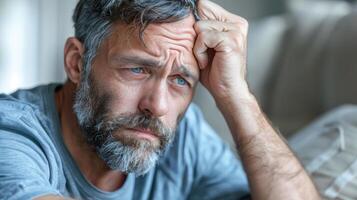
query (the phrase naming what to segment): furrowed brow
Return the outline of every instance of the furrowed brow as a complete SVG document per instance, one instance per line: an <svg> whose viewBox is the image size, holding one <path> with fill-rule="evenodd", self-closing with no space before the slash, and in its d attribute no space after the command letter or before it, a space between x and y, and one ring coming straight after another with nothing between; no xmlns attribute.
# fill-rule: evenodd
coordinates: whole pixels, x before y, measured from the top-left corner
<svg viewBox="0 0 357 200"><path fill-rule="evenodd" d="M160 68L164 66L159 62L155 60L145 58L137 56L126 55L123 55L115 57L114 62L121 64L136 64L140 66L147 67ZM179 72L183 74L182 75L190 79L196 83L200 80L199 79L197 75L190 70L189 71L189 67L185 65L182 65L177 68L178 73Z"/></svg>
<svg viewBox="0 0 357 200"><path fill-rule="evenodd" d="M183 73L184 76L191 79L196 83L197 83L199 79L197 75L191 71L190 71L188 67L184 65L182 65L178 67L178 72L179 70L182 74Z"/></svg>
<svg viewBox="0 0 357 200"><path fill-rule="evenodd" d="M156 68L161 67L160 63L157 61L150 59L144 58L137 56L119 56L115 58L115 62L117 62L121 64L136 64L140 66L149 67L154 67Z"/></svg>

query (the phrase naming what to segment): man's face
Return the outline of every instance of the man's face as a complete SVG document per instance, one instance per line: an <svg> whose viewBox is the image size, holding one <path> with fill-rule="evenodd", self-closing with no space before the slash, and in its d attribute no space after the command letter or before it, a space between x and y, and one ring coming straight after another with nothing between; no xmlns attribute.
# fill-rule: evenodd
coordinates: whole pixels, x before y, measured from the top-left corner
<svg viewBox="0 0 357 200"><path fill-rule="evenodd" d="M90 144L96 147L98 153L110 168L126 172L133 172L138 175L146 173L156 162L159 156L173 139L177 124L187 108L193 97L193 92L199 77L199 69L192 51L196 35L193 26L195 19L191 16L178 22L162 24L150 24L144 32L143 43L139 38L137 30L133 30L127 25L120 23L115 24L111 35L106 39L98 50L97 55L93 60L91 73L88 82L88 88L83 81L76 95L75 110L81 127L85 133Z"/></svg>

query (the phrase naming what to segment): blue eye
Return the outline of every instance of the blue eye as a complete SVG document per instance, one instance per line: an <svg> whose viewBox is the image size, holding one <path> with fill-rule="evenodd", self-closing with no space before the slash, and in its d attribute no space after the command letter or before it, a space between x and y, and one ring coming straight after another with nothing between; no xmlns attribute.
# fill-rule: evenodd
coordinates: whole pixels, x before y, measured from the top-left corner
<svg viewBox="0 0 357 200"><path fill-rule="evenodd" d="M175 78L177 84L183 86L187 85L188 84L186 80L182 78L178 77Z"/></svg>
<svg viewBox="0 0 357 200"><path fill-rule="evenodd" d="M130 71L137 74L144 73L144 72L143 68L139 67L135 68L131 68L130 70L132 70Z"/></svg>

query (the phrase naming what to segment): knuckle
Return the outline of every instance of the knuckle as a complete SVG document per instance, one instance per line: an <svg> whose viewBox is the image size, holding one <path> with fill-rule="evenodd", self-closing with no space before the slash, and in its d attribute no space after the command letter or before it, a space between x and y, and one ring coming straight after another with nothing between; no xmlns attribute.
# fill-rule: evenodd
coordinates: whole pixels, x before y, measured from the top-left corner
<svg viewBox="0 0 357 200"><path fill-rule="evenodd" d="M231 40L230 44L231 44L233 49L239 50L243 48L243 44L245 43L245 37L242 35L243 34L237 31L233 31L231 32L230 32L228 37L232 39Z"/></svg>
<svg viewBox="0 0 357 200"><path fill-rule="evenodd" d="M249 22L244 18L238 16L236 21L235 24L235 25L241 29L245 30L243 31L248 30L249 24Z"/></svg>
<svg viewBox="0 0 357 200"><path fill-rule="evenodd" d="M244 33L247 34L249 26L249 23L246 19L242 18L242 23L241 21L242 26L241 24Z"/></svg>
<svg viewBox="0 0 357 200"><path fill-rule="evenodd" d="M198 34L196 40L195 44L194 49L197 50L201 49L207 41L209 39L206 32L202 32Z"/></svg>
<svg viewBox="0 0 357 200"><path fill-rule="evenodd" d="M210 40L212 37L212 35L218 36L219 35L217 31L215 30L207 30L201 33L202 39L206 40Z"/></svg>
<svg viewBox="0 0 357 200"><path fill-rule="evenodd" d="M206 23L207 25L206 21L199 21L194 24L194 29L198 32L203 32L206 28L205 27L207 26Z"/></svg>
<svg viewBox="0 0 357 200"><path fill-rule="evenodd" d="M206 37L207 33L203 32L200 32L197 37L197 38L198 41L202 41L206 40L207 35Z"/></svg>
<svg viewBox="0 0 357 200"><path fill-rule="evenodd" d="M249 25L249 22L244 18L241 18L241 24L246 27L250 26Z"/></svg>

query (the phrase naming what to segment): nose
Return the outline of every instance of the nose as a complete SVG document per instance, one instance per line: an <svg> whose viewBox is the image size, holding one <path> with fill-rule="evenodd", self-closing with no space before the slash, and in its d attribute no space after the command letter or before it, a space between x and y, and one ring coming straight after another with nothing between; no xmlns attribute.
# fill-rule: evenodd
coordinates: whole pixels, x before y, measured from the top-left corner
<svg viewBox="0 0 357 200"><path fill-rule="evenodd" d="M155 84L154 83L152 87L147 87L143 93L142 97L139 103L139 108L141 112L147 115L154 117L159 117L163 116L167 113L169 109L168 104L168 89L165 83L160 82L160 83Z"/></svg>

